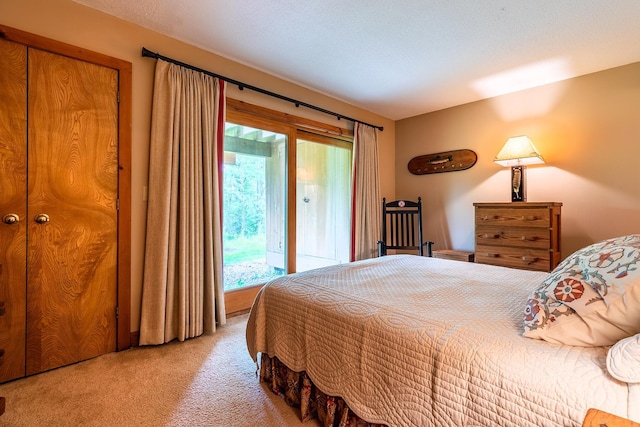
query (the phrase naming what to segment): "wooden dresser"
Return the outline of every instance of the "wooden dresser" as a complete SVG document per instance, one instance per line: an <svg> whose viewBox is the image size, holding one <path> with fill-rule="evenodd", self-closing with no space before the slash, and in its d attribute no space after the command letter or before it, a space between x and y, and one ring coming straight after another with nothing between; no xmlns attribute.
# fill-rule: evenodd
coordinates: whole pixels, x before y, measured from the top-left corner
<svg viewBox="0 0 640 427"><path fill-rule="evenodd" d="M561 229L561 202L513 202L511 203L474 203L475 209L475 262L529 270L550 271L561 261L560 241Z"/></svg>

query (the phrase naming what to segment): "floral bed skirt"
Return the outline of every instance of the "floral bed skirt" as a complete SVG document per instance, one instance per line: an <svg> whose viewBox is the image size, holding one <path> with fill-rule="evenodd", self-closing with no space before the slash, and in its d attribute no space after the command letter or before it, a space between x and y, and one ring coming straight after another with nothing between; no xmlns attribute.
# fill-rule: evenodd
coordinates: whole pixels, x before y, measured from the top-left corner
<svg viewBox="0 0 640 427"><path fill-rule="evenodd" d="M327 395L318 389L312 382L305 371L299 372L292 371L275 357L271 358L263 353L261 357L260 380L268 383L272 391L282 397L289 406L301 408L301 421L318 418L323 426L328 427L381 427L384 425L368 423L353 413L342 398Z"/></svg>

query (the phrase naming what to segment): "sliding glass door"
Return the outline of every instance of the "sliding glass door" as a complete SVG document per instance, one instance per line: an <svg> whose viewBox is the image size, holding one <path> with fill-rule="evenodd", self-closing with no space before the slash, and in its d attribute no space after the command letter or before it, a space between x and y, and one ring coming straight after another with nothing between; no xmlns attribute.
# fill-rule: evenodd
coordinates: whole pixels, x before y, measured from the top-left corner
<svg viewBox="0 0 640 427"><path fill-rule="evenodd" d="M286 216L286 158L287 136L283 134L231 123L227 123L225 131L225 151L223 175L224 179L223 234L223 253L225 290L229 290L261 284L286 272L286 262L285 258L286 240L285 224Z"/></svg>
<svg viewBox="0 0 640 427"><path fill-rule="evenodd" d="M297 174L296 221L296 271L303 271L324 266L349 262L350 187L351 145L309 134L297 138L297 155L296 170Z"/></svg>
<svg viewBox="0 0 640 427"><path fill-rule="evenodd" d="M225 292L263 284L281 275L350 261L350 192L351 143L321 135L301 131L291 126L270 123L265 120L251 120L243 116L227 122L225 127L223 182L223 253Z"/></svg>

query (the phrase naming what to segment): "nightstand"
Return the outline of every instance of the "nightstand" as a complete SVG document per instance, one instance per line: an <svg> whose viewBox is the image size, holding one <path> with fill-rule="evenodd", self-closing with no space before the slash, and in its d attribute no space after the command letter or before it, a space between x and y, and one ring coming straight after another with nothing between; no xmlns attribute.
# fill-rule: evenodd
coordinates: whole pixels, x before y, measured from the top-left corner
<svg viewBox="0 0 640 427"><path fill-rule="evenodd" d="M588 410L583 422L582 427L640 427L640 424L634 422L612 414L592 408Z"/></svg>
<svg viewBox="0 0 640 427"><path fill-rule="evenodd" d="M443 259L458 260L456 261L474 262L474 253L465 251L457 250L443 249L441 250L433 250L433 257Z"/></svg>
<svg viewBox="0 0 640 427"><path fill-rule="evenodd" d="M475 209L475 262L529 270L550 271L554 269L561 260L560 242L561 212L562 203L556 202L513 202L509 203L474 203Z"/></svg>

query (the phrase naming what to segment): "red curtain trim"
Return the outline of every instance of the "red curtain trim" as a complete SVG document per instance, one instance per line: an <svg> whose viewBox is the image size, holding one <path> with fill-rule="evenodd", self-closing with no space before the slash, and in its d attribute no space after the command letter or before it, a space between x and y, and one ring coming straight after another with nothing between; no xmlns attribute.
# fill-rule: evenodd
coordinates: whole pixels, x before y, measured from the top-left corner
<svg viewBox="0 0 640 427"><path fill-rule="evenodd" d="M357 162L355 161L356 157L356 151L359 147L358 144L354 144L354 151L352 155L354 159L353 163L352 178L352 186L351 209L351 262L355 261L355 256L356 250L355 246L356 236L356 195L357 189L356 182ZM354 129L354 143L358 131L359 123L356 122Z"/></svg>
<svg viewBox="0 0 640 427"><path fill-rule="evenodd" d="M218 171L218 184L219 198L218 203L220 214L220 230L223 230L223 186L224 188L223 179L224 155L224 141L226 117L226 96L225 92L226 84L224 80L217 79L219 86L219 96L218 115L217 117L218 123L216 139L217 137L217 143L216 150L217 148Z"/></svg>

